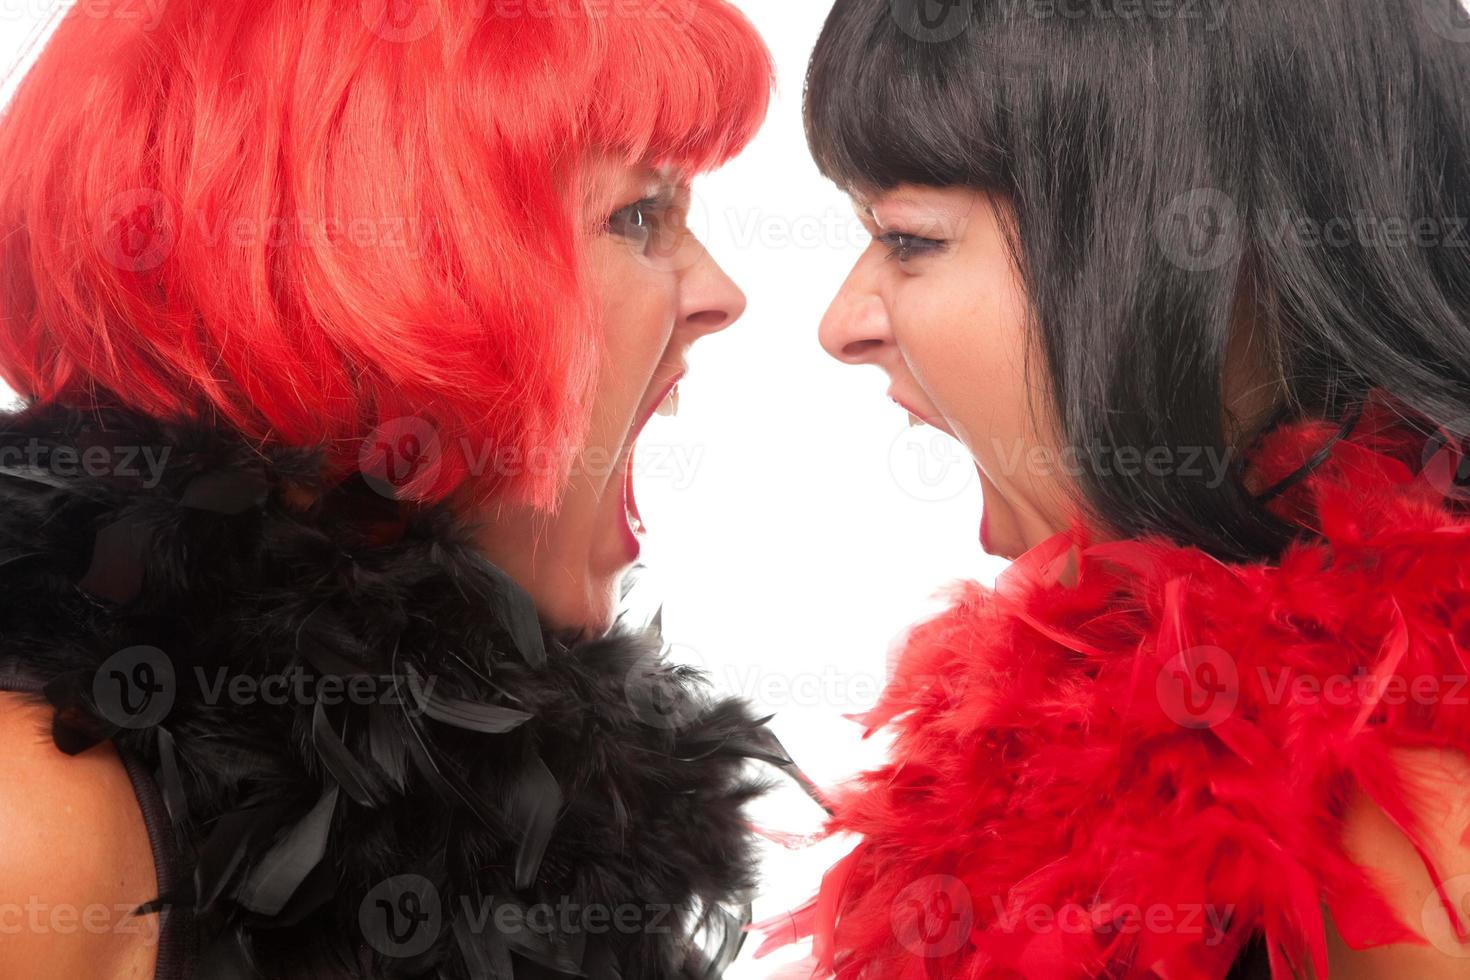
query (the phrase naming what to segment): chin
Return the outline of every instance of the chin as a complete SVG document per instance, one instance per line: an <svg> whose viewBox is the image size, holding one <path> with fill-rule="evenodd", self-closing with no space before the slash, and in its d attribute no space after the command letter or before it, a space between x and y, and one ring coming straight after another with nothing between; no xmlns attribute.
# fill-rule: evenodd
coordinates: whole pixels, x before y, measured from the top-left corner
<svg viewBox="0 0 1470 980"><path fill-rule="evenodd" d="M619 605L620 586L625 568L610 574L590 576L578 600L564 604L562 615L548 616L554 623L572 631L576 631L584 639L597 638L607 633L615 626Z"/></svg>
<svg viewBox="0 0 1470 980"><path fill-rule="evenodd" d="M552 632L572 634L580 638L600 636L609 629L615 612L610 602L600 598L600 592L588 586L581 588L558 589L554 592L532 589L532 598L544 627Z"/></svg>

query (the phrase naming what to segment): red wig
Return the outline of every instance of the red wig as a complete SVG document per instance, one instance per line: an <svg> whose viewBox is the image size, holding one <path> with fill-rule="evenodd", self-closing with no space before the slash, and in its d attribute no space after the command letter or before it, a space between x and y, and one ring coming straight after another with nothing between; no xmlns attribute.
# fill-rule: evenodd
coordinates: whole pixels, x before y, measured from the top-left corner
<svg viewBox="0 0 1470 980"><path fill-rule="evenodd" d="M765 116L772 75L769 55L747 20L722 0L173 0L153 23L124 15L134 4L116 0L115 9L78 4L61 23L0 124L0 373L25 399L88 406L108 400L164 418L210 417L261 441L324 447L345 472L374 432L412 420L438 438L438 458L407 491L417 498L442 499L494 451L500 476L485 485L504 498L552 507L585 427L602 344L581 260L590 225L578 193L595 154L701 172L742 149ZM538 458L553 465L503 465Z"/></svg>

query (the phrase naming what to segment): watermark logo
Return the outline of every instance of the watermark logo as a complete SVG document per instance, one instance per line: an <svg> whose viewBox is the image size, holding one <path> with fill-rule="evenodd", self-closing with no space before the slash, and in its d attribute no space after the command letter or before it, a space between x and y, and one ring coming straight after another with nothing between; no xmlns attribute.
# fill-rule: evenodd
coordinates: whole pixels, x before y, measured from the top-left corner
<svg viewBox="0 0 1470 980"><path fill-rule="evenodd" d="M661 211L651 208L645 216L646 224L643 229L646 237L634 253L640 262L659 271L672 272L683 272L699 263L707 253L706 245L714 228L713 214L707 202L693 188L689 188L682 198L677 210Z"/></svg>
<svg viewBox="0 0 1470 980"><path fill-rule="evenodd" d="M430 880L420 875L408 874L393 877L380 883L366 894L360 905L358 919L362 935L369 945L382 955L395 958L412 958L427 952L439 938L444 925L442 901L438 890Z"/></svg>
<svg viewBox="0 0 1470 980"><path fill-rule="evenodd" d="M117 652L100 665L93 677L93 698L101 717L124 729L149 728L162 722L172 709L177 695L177 684L172 660L161 650L152 646L133 646Z"/></svg>
<svg viewBox="0 0 1470 980"><path fill-rule="evenodd" d="M1177 194L1160 213L1155 224L1156 236L1167 259L1180 268L1195 272L1218 270L1234 260L1241 254L1243 238L1242 220L1235 202L1228 194L1215 188L1199 187Z"/></svg>
<svg viewBox="0 0 1470 980"><path fill-rule="evenodd" d="M99 250L108 261L118 268L128 272L139 273L155 269L165 261L176 245L178 224L177 214L171 203L157 190L140 188L125 191L115 195L105 204L95 230L95 241Z"/></svg>
<svg viewBox="0 0 1470 980"><path fill-rule="evenodd" d="M432 0L361 0L360 11L364 23L373 33L387 41L395 43L411 43L427 36L438 23L438 7Z"/></svg>
<svg viewBox="0 0 1470 980"><path fill-rule="evenodd" d="M1470 13L1461 0L1420 0L1420 11L1430 29L1440 36L1454 43L1463 43L1470 40Z"/></svg>
<svg viewBox="0 0 1470 980"><path fill-rule="evenodd" d="M891 924L895 937L906 950L917 957L934 958L949 956L959 951L968 942L974 918L972 899L968 888L957 878L945 875L932 875L920 879L903 888L895 898L890 911Z"/></svg>
<svg viewBox="0 0 1470 980"><path fill-rule="evenodd" d="M1452 436L1442 428L1428 439L1421 454L1420 477L1428 481L1438 493L1447 498L1459 501L1470 501L1470 454L1465 451L1465 442ZM1458 420L1453 430L1459 432L1467 431L1465 420Z"/></svg>
<svg viewBox="0 0 1470 980"><path fill-rule="evenodd" d="M382 495L391 499L412 498L435 484L443 463L443 449L437 428L424 419L416 416L405 416L382 423L365 438L359 450L359 468L367 482Z"/></svg>
<svg viewBox="0 0 1470 980"><path fill-rule="evenodd" d="M925 43L942 43L955 39L968 28L973 18L973 0L889 0L890 14L903 32L915 39Z"/></svg>
<svg viewBox="0 0 1470 980"><path fill-rule="evenodd" d="M663 658L645 657L635 663L625 679L625 697L635 716L644 724L657 729L677 730L692 722L704 707L698 692L690 690L691 681L706 673L704 660L696 649L678 643L669 645Z"/></svg>
<svg viewBox="0 0 1470 980"><path fill-rule="evenodd" d="M953 499L963 493L978 479L973 459L963 445L943 432L926 425L913 426L905 425L891 442L889 452L889 467L894 480L905 493L922 502L940 502Z"/></svg>
<svg viewBox="0 0 1470 980"><path fill-rule="evenodd" d="M1438 892L1431 890L1425 899L1421 912L1421 931L1425 938L1439 951L1449 957L1459 959L1470 959L1470 943L1460 941L1453 923ZM1443 881L1444 893L1462 923L1470 922L1470 874L1462 874Z"/></svg>
<svg viewBox="0 0 1470 980"><path fill-rule="evenodd" d="M1211 728L1223 722L1233 714L1239 700L1240 685L1237 665L1229 653L1217 646L1201 645L1185 649L1164 664L1156 676L1156 695L1164 713L1181 726L1194 729Z"/></svg>

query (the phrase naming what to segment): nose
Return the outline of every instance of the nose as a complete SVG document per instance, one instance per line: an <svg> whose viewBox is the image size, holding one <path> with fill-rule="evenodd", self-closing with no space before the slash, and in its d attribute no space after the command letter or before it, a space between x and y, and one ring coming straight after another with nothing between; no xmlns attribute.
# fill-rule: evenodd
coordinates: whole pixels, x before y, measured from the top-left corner
<svg viewBox="0 0 1470 980"><path fill-rule="evenodd" d="M690 247L699 250L681 276L681 308L679 314L679 326L694 339L726 329L744 314L747 302L746 296L697 239L690 242Z"/></svg>
<svg viewBox="0 0 1470 980"><path fill-rule="evenodd" d="M885 351L892 348L893 340L890 321L882 298L867 282L866 257L860 260L830 305L820 324L819 341L831 357L848 364L876 364Z"/></svg>

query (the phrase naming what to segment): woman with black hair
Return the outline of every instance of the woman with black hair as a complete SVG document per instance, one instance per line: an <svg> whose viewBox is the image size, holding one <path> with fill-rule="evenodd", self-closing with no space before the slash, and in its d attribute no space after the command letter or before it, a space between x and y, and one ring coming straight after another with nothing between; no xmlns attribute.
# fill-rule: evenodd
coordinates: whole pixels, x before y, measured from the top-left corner
<svg viewBox="0 0 1470 980"><path fill-rule="evenodd" d="M834 358L885 370L892 398L972 451L984 490L983 546L1014 561L993 588L962 584L949 611L911 631L885 697L864 721L895 735L890 763L835 795L832 828L860 839L773 942L813 933L819 971L842 978L1434 977L1469 976L1470 810L1470 519L1464 441L1470 425L1470 48L1455 0L1026 3L838 0L811 60L806 107L809 140L820 169L850 193L873 239L823 320L820 339Z"/></svg>

